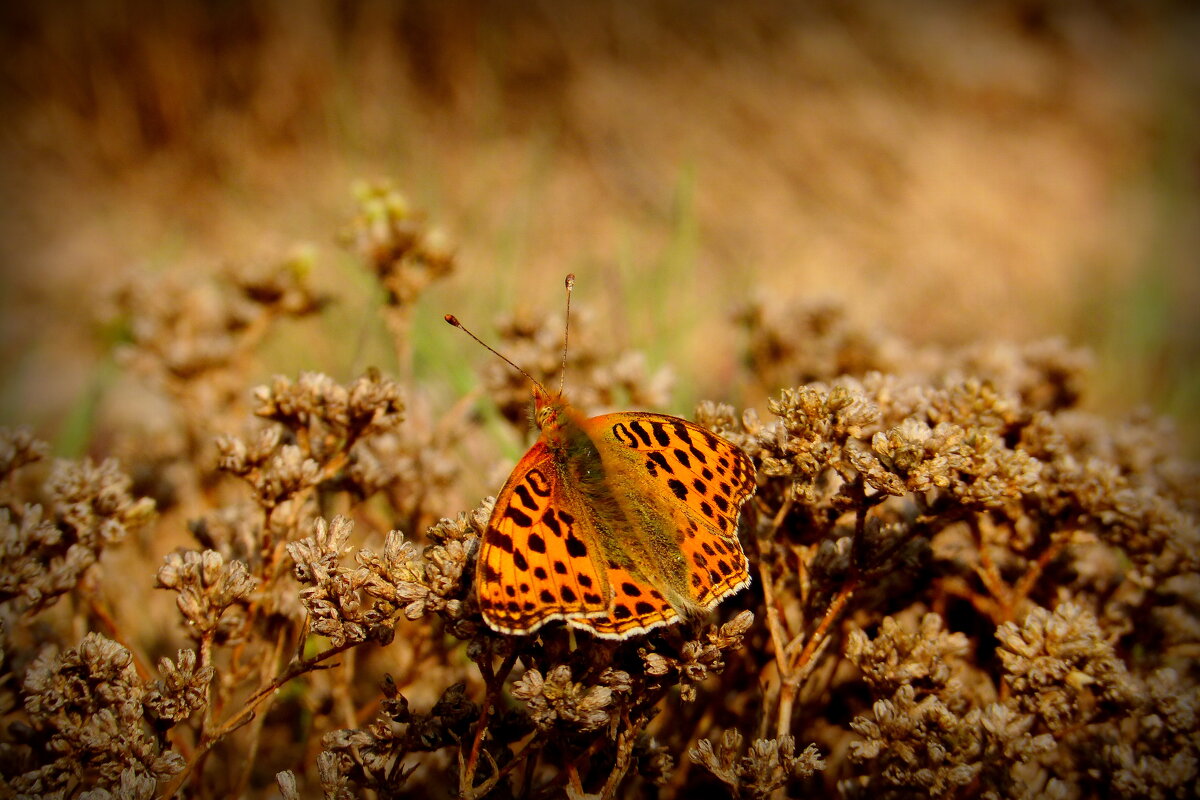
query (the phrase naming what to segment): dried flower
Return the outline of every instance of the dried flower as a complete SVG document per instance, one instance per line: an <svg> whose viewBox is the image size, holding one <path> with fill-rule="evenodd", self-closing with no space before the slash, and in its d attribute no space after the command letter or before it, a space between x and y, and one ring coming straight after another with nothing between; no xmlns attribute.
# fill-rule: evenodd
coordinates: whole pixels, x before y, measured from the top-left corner
<svg viewBox="0 0 1200 800"><path fill-rule="evenodd" d="M257 584L245 564L239 561L226 561L219 552L208 550L204 551L178 551L168 554L157 574L157 587L178 592L177 606L188 622L203 636L218 630L223 614L234 605L246 601Z"/></svg>
<svg viewBox="0 0 1200 800"><path fill-rule="evenodd" d="M212 664L198 668L196 651L188 649L178 651L176 663L167 658L160 659L159 670L162 678L154 682L147 692L144 703L148 711L156 718L173 722L183 721L208 702L208 688L216 672Z"/></svg>
<svg viewBox="0 0 1200 800"><path fill-rule="evenodd" d="M710 739L701 739L689 752L690 759L704 766L739 798L764 798L786 785L793 777L806 778L825 767L816 745L809 745L799 756L795 752L794 737L784 735L778 739L756 739L750 746L745 756L740 756L744 739L737 730L726 730L715 749Z"/></svg>
<svg viewBox="0 0 1200 800"><path fill-rule="evenodd" d="M657 677L674 674L679 683L681 700L689 702L696 698L696 686L708 678L710 674L719 674L725 669L725 653L741 648L743 637L753 623L754 615L749 611L743 611L733 619L719 626L713 626L697 639L685 642L676 656L669 656L644 648L639 648L639 654L645 665L646 674Z"/></svg>
<svg viewBox="0 0 1200 800"><path fill-rule="evenodd" d="M588 686L572 681L571 668L561 664L544 677L537 669L529 669L512 687L513 696L526 702L528 715L539 728L546 729L558 725L581 731L595 730L610 723L613 690L607 686L599 685Z"/></svg>
<svg viewBox="0 0 1200 800"><path fill-rule="evenodd" d="M388 697L381 705L379 713L367 728L332 731L323 738L324 750L318 759L320 780L327 797L354 797L349 788L354 785L392 794L401 790L415 766L404 766L404 757L410 753L436 750L466 738L468 724L478 716L478 708L467 697L462 683L449 686L428 714L411 713L404 696Z"/></svg>
<svg viewBox="0 0 1200 800"><path fill-rule="evenodd" d="M914 685L940 694L951 695L961 691L961 687L952 684L953 664L962 660L969 651L969 642L965 634L945 632L941 616L929 613L921 617L919 630L908 634L891 615L883 619L876 637L870 640L861 629L852 629L846 648L846 657L858 667L876 696L891 696L901 685Z"/></svg>
<svg viewBox="0 0 1200 800"><path fill-rule="evenodd" d="M47 518L41 505L25 505L22 509L0 508L0 603L20 597L28 611L40 611L76 586L104 548L122 542L130 533L146 525L153 517L154 503L147 498L134 499L130 493L131 480L119 470L115 460L107 460L98 466L87 459L80 462L58 461L44 487L52 514ZM30 442L22 452L33 452L38 449ZM14 451L13 461L21 459Z"/></svg>
<svg viewBox="0 0 1200 800"><path fill-rule="evenodd" d="M1127 707L1133 700L1134 690L1124 663L1117 658L1110 643L1106 641L1093 614L1072 603L1062 603L1052 612L1038 606L1030 612L1021 626L1008 622L997 629L1000 645L997 654L1005 668L1007 680L1023 710L1037 714L1053 732L1084 722L1095 712L1088 712L1091 703L1083 702L1084 696L1093 697L1118 708Z"/></svg>
<svg viewBox="0 0 1200 800"><path fill-rule="evenodd" d="M48 445L35 437L30 429L0 427L0 481L6 480L12 474L24 466L43 459L49 451Z"/></svg>
<svg viewBox="0 0 1200 800"><path fill-rule="evenodd" d="M388 305L404 308L411 305L428 284L448 274L454 268L454 256L441 232L424 228L421 214L413 209L403 195L386 182L364 183L355 186L358 212L341 238L376 272L381 285L388 291Z"/></svg>
<svg viewBox="0 0 1200 800"><path fill-rule="evenodd" d="M29 739L46 748L41 767L10 777L10 784L19 793L48 793L67 789L72 785L87 785L110 789L122 786L132 789L142 785L139 776L155 780L167 779L183 768L183 757L162 747L150 732L143 703L146 691L137 676L130 652L120 645L91 632L76 647L59 654L48 648L28 668L22 687L30 726L38 735Z"/></svg>
<svg viewBox="0 0 1200 800"><path fill-rule="evenodd" d="M364 572L363 588L367 593L389 605L401 607L406 618L415 620L429 613L438 613L450 621L460 620L466 611L463 601L467 591L463 578L470 558L474 552L488 509L484 508L470 514L461 514L457 521L442 520L430 530L430 538L443 543L428 546L419 554L415 545L395 531L388 534L382 556L364 548L356 557Z"/></svg>
<svg viewBox="0 0 1200 800"><path fill-rule="evenodd" d="M979 780L984 789L998 792L998 796L1010 796L1014 786L1020 785L1018 766L1054 748L1054 738L1048 735L1032 736L1029 731L1034 721L1026 715L1017 715L1005 706L993 704L984 709L975 708L960 717L933 694L918 700L915 688L901 685L890 699L875 702L873 718L857 717L852 723L853 729L865 738L850 745L851 761L871 765L870 789L892 796L915 792L932 797L952 797Z"/></svg>

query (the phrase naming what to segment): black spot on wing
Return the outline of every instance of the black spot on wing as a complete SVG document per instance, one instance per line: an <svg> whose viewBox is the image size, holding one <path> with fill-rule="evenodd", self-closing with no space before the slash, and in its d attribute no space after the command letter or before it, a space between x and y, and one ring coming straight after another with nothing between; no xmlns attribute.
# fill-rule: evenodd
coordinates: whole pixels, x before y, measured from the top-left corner
<svg viewBox="0 0 1200 800"><path fill-rule="evenodd" d="M540 497L548 497L551 492L551 487L544 474L541 470L533 469L526 473L524 485L535 494Z"/></svg>
<svg viewBox="0 0 1200 800"><path fill-rule="evenodd" d="M652 444L650 436L641 420L636 420L630 423L629 427L637 436L645 447L650 447Z"/></svg>
<svg viewBox="0 0 1200 800"><path fill-rule="evenodd" d="M532 526L533 520L529 515L519 509L514 505L510 505L505 509L504 516L512 521L518 526L522 528L527 528Z"/></svg>
<svg viewBox="0 0 1200 800"><path fill-rule="evenodd" d="M566 540L566 546L568 554L574 558L579 558L587 555L588 551L586 546L583 541L574 535L573 531L568 533Z"/></svg>
<svg viewBox="0 0 1200 800"><path fill-rule="evenodd" d="M674 422L673 426L676 437L690 446L692 445L691 433L687 425L681 422Z"/></svg>
<svg viewBox="0 0 1200 800"><path fill-rule="evenodd" d="M686 469L690 469L691 465L691 460L687 453L683 450L675 447L673 454L678 462Z"/></svg>
<svg viewBox="0 0 1200 800"><path fill-rule="evenodd" d="M529 488L523 484L519 484L514 488L514 493L524 507L532 511L536 511L538 507Z"/></svg>
<svg viewBox="0 0 1200 800"><path fill-rule="evenodd" d="M552 533L560 537L563 535L562 528L552 508L547 508L542 515L541 520L544 525L551 530Z"/></svg>
<svg viewBox="0 0 1200 800"><path fill-rule="evenodd" d="M508 553L512 554L514 547L512 537L493 526L490 526L485 533L484 542L489 545Z"/></svg>
<svg viewBox="0 0 1200 800"><path fill-rule="evenodd" d="M686 499L688 492L687 487L680 481L676 479L670 479L668 482L668 486L676 497L681 500Z"/></svg>
<svg viewBox="0 0 1200 800"><path fill-rule="evenodd" d="M611 431L614 437L620 442L630 448L638 448L638 442L629 429L624 423L617 423L612 426Z"/></svg>
<svg viewBox="0 0 1200 800"><path fill-rule="evenodd" d="M652 422L651 426L655 440L661 447L667 447L671 441L670 437L666 431L664 423L658 422Z"/></svg>
<svg viewBox="0 0 1200 800"><path fill-rule="evenodd" d="M520 571L527 571L529 567L528 561L521 550L516 550L513 554L513 563Z"/></svg>
<svg viewBox="0 0 1200 800"><path fill-rule="evenodd" d="M662 453L657 451L654 451L647 454L647 459L668 474L674 474L674 471L670 464Z"/></svg>
<svg viewBox="0 0 1200 800"><path fill-rule="evenodd" d="M535 532L530 534L528 538L528 544L529 550L535 553L543 554L546 553L546 546L545 541L541 535Z"/></svg>
<svg viewBox="0 0 1200 800"><path fill-rule="evenodd" d="M577 597L574 591L568 586L560 586L560 592L562 599L569 603L574 603L577 601Z"/></svg>

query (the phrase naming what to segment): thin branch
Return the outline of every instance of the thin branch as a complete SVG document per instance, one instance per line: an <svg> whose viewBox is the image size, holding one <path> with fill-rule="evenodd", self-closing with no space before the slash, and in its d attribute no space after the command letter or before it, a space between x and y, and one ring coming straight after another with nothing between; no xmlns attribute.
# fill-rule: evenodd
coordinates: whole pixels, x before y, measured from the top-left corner
<svg viewBox="0 0 1200 800"><path fill-rule="evenodd" d="M267 685L260 688L245 702L241 709L210 734L205 728L193 759L188 762L184 769L168 786L161 796L172 797L179 793L198 763L224 738L253 719L258 705L296 677L312 670L330 668L337 665L321 665L322 662L343 652L359 643L347 641L341 645L333 647L308 659L293 662Z"/></svg>

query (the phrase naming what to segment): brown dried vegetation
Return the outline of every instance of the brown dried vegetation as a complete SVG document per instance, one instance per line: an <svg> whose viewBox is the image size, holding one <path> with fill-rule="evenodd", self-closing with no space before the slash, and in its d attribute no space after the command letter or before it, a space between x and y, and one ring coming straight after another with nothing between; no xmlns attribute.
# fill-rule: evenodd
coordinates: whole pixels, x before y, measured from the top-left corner
<svg viewBox="0 0 1200 800"><path fill-rule="evenodd" d="M238 422L247 358L275 319L306 316L325 302L306 286L305 271L285 265L259 281L231 275L202 301L192 292L160 286L123 305L133 324L123 363L155 379L186 431L173 448L120 444L126 468L160 499L160 517L115 462L59 462L44 474L45 447L24 431L0 436L0 645L0 796L107 798L254 796L395 797L684 797L702 789L735 796L1188 797L1200 776L1200 716L1196 467L1174 457L1166 423L1142 418L1108 422L1077 410L1087 360L1059 342L923 351L852 326L835 307L743 311L750 374L771 395L766 414L704 402L694 417L744 448L759 468L759 489L741 522L755 583L706 619L621 642L601 641L551 625L528 637L497 635L481 623L471 592L475 557L492 502L465 512L448 499L462 469L491 470L491 464L465 465L456 441L482 438L481 423L447 411L444 424L416 424L406 415L423 388L373 371L344 384L320 374L280 377L253 392L256 427ZM361 213L346 236L384 287L382 312L401 352L412 330L408 308L427 284L454 268L454 259L393 191L373 186L360 193ZM593 410L631 396L636 404L662 402L667 386L634 355L602 352L600 337L580 332L569 364L575 405ZM558 369L558 323L503 323L503 348L540 379ZM136 594L146 607L176 602L169 629L148 637L108 605L104 585ZM158 575L117 572L105 553L148 531ZM516 425L529 390L510 372L488 366L488 390ZM165 553L153 544L177 536L186 518L192 544Z"/></svg>

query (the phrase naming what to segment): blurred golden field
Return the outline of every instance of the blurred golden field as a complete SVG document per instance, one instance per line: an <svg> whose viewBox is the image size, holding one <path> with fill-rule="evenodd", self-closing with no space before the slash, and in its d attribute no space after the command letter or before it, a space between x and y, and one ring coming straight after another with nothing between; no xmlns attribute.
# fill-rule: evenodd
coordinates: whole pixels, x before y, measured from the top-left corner
<svg viewBox="0 0 1200 800"><path fill-rule="evenodd" d="M642 350L677 377L676 411L703 397L732 397L733 313L756 296L781 309L798 300L838 301L852 318L923 343L1064 336L1096 353L1096 380L1084 403L1119 410L1142 404L1176 416L1195 443L1189 416L1198 398L1194 310L1200 301L1197 236L1197 16L1185 4L929 3L438 3L125 2L7 4L3 12L3 184L3 421L31 423L67 452L85 450L112 377L104 372L113 286L137 271L190 273L271 260L300 243L314 248L316 282L336 294L319 336L279 334L260 374L311 368L346 378L372 362L390 368L371 307L371 283L334 240L352 208L349 188L356 179L388 179L440 227L459 254L459 271L423 296L414 326L416 370L430 382L465 381L487 355L439 324L450 310L486 333L498 312L557 313L566 271L579 275L579 303L596 314L595 334Z"/></svg>

